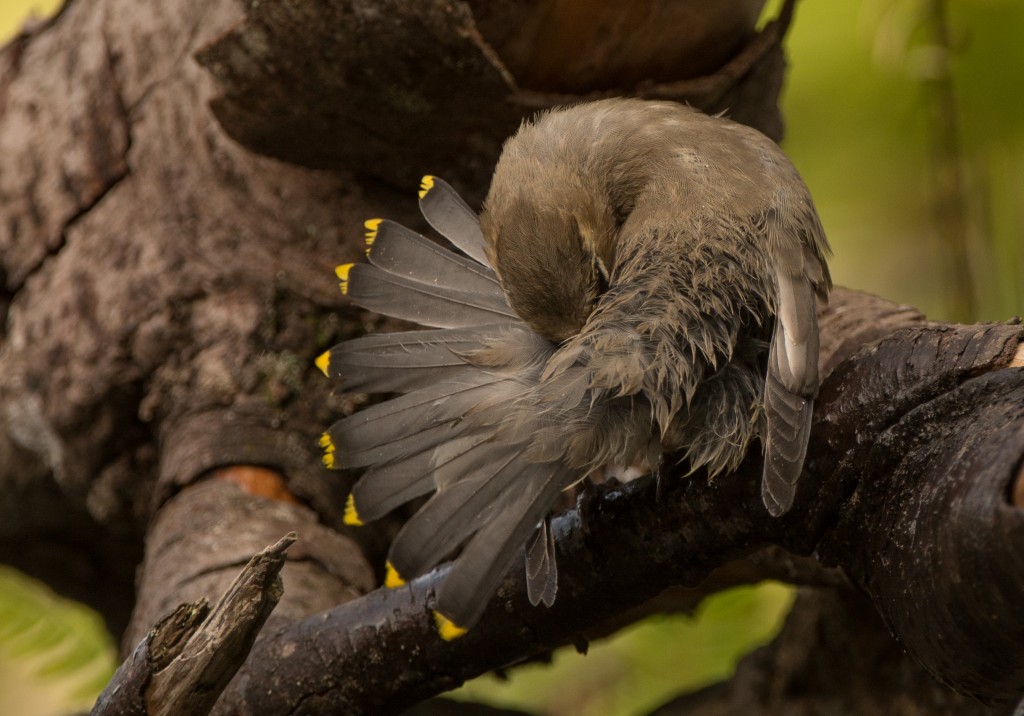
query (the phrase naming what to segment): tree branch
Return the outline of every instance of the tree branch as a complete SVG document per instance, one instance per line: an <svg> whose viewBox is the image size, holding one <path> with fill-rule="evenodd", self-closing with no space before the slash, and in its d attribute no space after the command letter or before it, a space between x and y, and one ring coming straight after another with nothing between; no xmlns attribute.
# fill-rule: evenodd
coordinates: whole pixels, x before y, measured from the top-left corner
<svg viewBox="0 0 1024 716"><path fill-rule="evenodd" d="M260 630L283 594L283 587L279 574L285 563L285 553L298 537L291 533L252 557L211 611L205 600L180 605L158 622L114 676L92 710L93 716L112 716L122 714L140 714L178 716L204 716L208 714L222 691L246 658Z"/></svg>
<svg viewBox="0 0 1024 716"><path fill-rule="evenodd" d="M1009 482L1024 454L1024 371L1006 369L1024 337L1020 325L953 326L922 323L917 316L880 299L838 290L822 323L826 345L848 353L854 347L828 333L858 315L865 334L902 326L843 361L823 383L804 477L794 510L782 520L771 519L761 505L758 489L760 458L752 454L736 473L714 481L666 475L659 498L651 480L600 489L554 521L560 569L559 598L550 610L530 607L521 569L509 575L477 628L454 642L444 642L435 634L430 614L433 592L443 569L394 590L382 590L291 626L259 643L244 682L272 687L229 692L229 702L262 713L278 713L300 696L288 686L304 673L303 694L317 694L305 714L334 710L349 713L394 712L474 676L587 637L588 629L676 584L697 586L715 567L773 543L802 554L816 553L852 576L912 655L943 681L988 702L1020 697L1019 645L1024 637L1024 617L1015 606L1024 584L1018 558L1024 548L1024 513L1007 505ZM985 590L963 590L963 582L985 584ZM934 435L945 438L934 443L914 437ZM963 487L966 474L972 475L969 491ZM838 356L822 354L825 365ZM324 675L312 685L309 674Z"/></svg>
<svg viewBox="0 0 1024 716"><path fill-rule="evenodd" d="M642 0L623 4L634 18L646 14L663 35L656 41L637 24L620 22L590 46L600 55L582 63L564 91L554 91L525 61L556 63L568 73L565 55L579 56L578 33L588 26L599 27L592 7L586 5L582 20L574 2L470 3L429 0L412 4L396 0L306 0L302 2L253 4L245 21L200 51L196 58L217 79L221 93L211 106L228 134L252 150L311 167L358 170L399 187L414 187L426 168L453 181L468 199L481 199L502 144L523 118L536 110L603 96L624 94L685 102L711 113L723 111L779 140L783 132L777 102L784 66L780 45L792 15L793 0L787 0L779 19L755 35L751 0L714 3L680 2L671 4L687 21L661 25ZM621 54L612 50L619 43L650 51L657 44L663 52L624 74L608 66L621 62ZM573 42L544 49L545 33L565 32L558 21L572 25ZM660 82L650 82L650 63L666 62L666 51L676 58ZM481 33L475 10L495 43L509 55L510 68ZM682 60L700 55L706 71L692 74L696 65ZM717 51L708 51L709 35L718 39ZM600 85L617 75L622 84ZM316 56L316 64L295 60Z"/></svg>

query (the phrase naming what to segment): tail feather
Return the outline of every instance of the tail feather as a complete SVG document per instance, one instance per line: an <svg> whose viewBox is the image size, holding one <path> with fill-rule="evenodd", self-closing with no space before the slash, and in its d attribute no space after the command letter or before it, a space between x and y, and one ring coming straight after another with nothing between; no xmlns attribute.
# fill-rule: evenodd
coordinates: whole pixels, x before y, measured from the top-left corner
<svg viewBox="0 0 1024 716"><path fill-rule="evenodd" d="M422 469L422 456L429 460L429 451L424 451L396 464L389 465L382 469L374 468L365 472L352 489L351 497L360 523L370 522L379 519L407 502L431 493L435 488L429 469Z"/></svg>
<svg viewBox="0 0 1024 716"><path fill-rule="evenodd" d="M437 177L425 176L421 188L419 205L423 215L431 226L467 255L483 265L489 265L485 251L485 240L476 214L461 198L449 184Z"/></svg>
<svg viewBox="0 0 1024 716"><path fill-rule="evenodd" d="M484 293L490 292L504 302L504 295L494 273L491 269L463 256L444 249L436 243L393 221L383 220L377 226L367 255L370 263L390 273L446 287Z"/></svg>
<svg viewBox="0 0 1024 716"><path fill-rule="evenodd" d="M459 420L475 404L494 389L493 385L504 380L501 376L482 374L475 375L473 380L458 384L438 384L371 406L337 422L329 428L328 434L340 458L344 452L377 447L433 427Z"/></svg>
<svg viewBox="0 0 1024 716"><path fill-rule="evenodd" d="M424 450L405 459L386 465L372 467L364 473L353 489L352 495L357 512L361 521L370 521L380 518L406 502L434 491L436 487L434 471L445 466L474 448L490 437L485 433L476 432L449 440L434 450Z"/></svg>
<svg viewBox="0 0 1024 716"><path fill-rule="evenodd" d="M355 304L368 310L435 328L455 328L485 325L503 321L518 320L517 316L507 304L502 296L491 291L482 292L425 283L393 274L370 264L356 264L349 269L345 290Z"/></svg>
<svg viewBox="0 0 1024 716"><path fill-rule="evenodd" d="M408 392L442 382L453 381L479 370L469 364L464 356L483 347L485 338L494 333L498 326L400 332L370 335L342 343L329 350L329 375L342 381L346 391L374 393Z"/></svg>
<svg viewBox="0 0 1024 716"><path fill-rule="evenodd" d="M457 625L468 626L476 623L501 579L514 561L523 558L524 545L548 511L562 489L574 481L575 475L558 464L520 464L521 471L516 480L516 489L509 495L509 499L473 536L455 562L437 594L437 609Z"/></svg>
<svg viewBox="0 0 1024 716"><path fill-rule="evenodd" d="M484 445L476 449L484 459L476 459L477 467L470 473L463 472L462 479L437 492L403 527L393 542L389 554L389 561L404 578L416 576L434 567L469 537L495 517L517 490L516 483L521 464L517 459L518 446L504 446Z"/></svg>
<svg viewBox="0 0 1024 716"><path fill-rule="evenodd" d="M448 441L463 434L463 426L457 423L455 417L444 423L420 430L416 430L387 442L377 445L345 450L338 447L335 453L335 464L344 469L351 469L376 465L387 465L407 459L424 451L431 450Z"/></svg>

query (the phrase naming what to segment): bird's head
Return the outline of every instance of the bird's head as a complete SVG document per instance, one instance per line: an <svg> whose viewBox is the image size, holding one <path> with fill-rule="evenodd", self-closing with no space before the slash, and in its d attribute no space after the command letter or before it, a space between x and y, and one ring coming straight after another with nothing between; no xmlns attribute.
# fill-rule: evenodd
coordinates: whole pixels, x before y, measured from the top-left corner
<svg viewBox="0 0 1024 716"><path fill-rule="evenodd" d="M512 307L524 321L545 338L557 344L578 333L593 310L599 297L608 287L614 260L614 238L617 227L606 202L579 187L561 186L525 189L522 183L508 187L497 173L481 215L481 225L487 244L488 256ZM522 176L527 183L531 177Z"/></svg>

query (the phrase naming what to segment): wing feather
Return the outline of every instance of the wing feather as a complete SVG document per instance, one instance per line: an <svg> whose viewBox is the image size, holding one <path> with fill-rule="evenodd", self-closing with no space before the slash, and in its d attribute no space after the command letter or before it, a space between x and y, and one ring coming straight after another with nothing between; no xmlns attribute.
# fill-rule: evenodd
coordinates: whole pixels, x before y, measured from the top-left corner
<svg viewBox="0 0 1024 716"><path fill-rule="evenodd" d="M769 356L768 372L765 384L766 435L762 493L763 502L773 517L785 514L792 505L806 455L812 421L814 400L818 387L818 361L819 345L817 319L817 301L827 289L828 277L819 255L801 246L794 246L788 250L780 246L776 252L775 274L778 291L777 315Z"/></svg>

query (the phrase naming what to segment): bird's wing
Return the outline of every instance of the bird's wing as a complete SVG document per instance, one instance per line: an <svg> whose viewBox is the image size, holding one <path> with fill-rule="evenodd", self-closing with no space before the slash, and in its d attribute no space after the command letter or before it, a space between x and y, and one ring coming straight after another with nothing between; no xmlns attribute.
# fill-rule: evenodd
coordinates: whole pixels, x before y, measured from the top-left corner
<svg viewBox="0 0 1024 716"><path fill-rule="evenodd" d="M816 244L777 246L774 255L774 270L778 294L775 328L770 350L765 390L765 405L767 428L761 498L772 516L784 515L792 505L805 458L810 433L814 399L818 388L818 350L817 301L827 292L829 278Z"/></svg>

